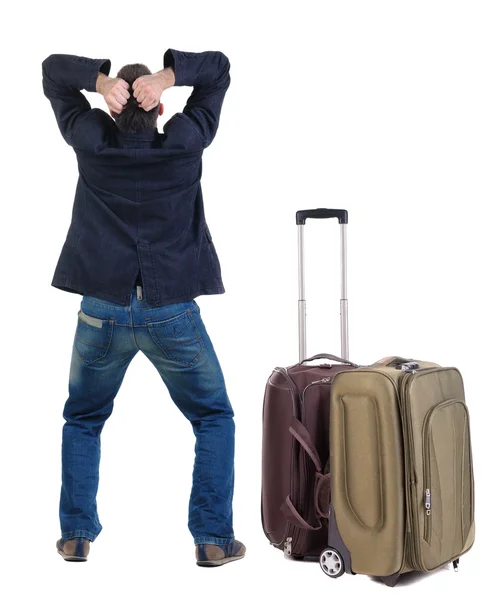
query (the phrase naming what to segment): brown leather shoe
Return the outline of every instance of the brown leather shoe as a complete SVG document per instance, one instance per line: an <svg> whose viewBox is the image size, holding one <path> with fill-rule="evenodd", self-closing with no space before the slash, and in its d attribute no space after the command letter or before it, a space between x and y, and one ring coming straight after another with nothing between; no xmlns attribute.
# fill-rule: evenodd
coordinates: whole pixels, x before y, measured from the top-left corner
<svg viewBox="0 0 498 600"><path fill-rule="evenodd" d="M90 548L90 540L82 537L74 537L76 538L64 539L59 539L56 544L57 551L66 561L81 562L86 561Z"/></svg>
<svg viewBox="0 0 498 600"><path fill-rule="evenodd" d="M227 545L201 544L196 545L196 557L198 566L214 567L223 565L229 562L241 559L245 556L246 548L241 542L235 540Z"/></svg>

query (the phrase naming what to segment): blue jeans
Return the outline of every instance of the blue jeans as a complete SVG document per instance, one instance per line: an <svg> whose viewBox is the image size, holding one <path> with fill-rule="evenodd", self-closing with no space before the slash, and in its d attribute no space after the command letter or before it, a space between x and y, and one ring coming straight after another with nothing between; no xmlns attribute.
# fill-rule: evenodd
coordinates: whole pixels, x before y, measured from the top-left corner
<svg viewBox="0 0 498 600"><path fill-rule="evenodd" d="M232 524L232 503L234 480L234 430L233 411L227 394L223 373L201 317L196 300L154 308L147 306L145 297L138 299L136 286L130 294L130 304L125 306L109 302L90 296L83 296L78 317L72 353L69 382L69 396L65 404L63 414L65 421L62 434L62 481L59 511L62 539L80 536L94 541L102 529L98 516L96 499L99 479L100 438L103 427L113 409L114 400L131 361L140 349L154 365L161 376L173 401L191 424L196 438L192 489L190 498L188 526L195 543L226 544L234 539Z"/></svg>

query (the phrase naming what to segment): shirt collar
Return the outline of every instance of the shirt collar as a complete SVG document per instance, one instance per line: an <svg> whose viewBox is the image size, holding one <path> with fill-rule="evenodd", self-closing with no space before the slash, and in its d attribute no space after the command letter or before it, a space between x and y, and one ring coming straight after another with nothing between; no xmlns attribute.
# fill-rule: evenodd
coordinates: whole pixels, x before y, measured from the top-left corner
<svg viewBox="0 0 498 600"><path fill-rule="evenodd" d="M132 140L153 140L157 133L157 127L154 127L131 133L132 132L123 132L117 129L117 134L121 139Z"/></svg>

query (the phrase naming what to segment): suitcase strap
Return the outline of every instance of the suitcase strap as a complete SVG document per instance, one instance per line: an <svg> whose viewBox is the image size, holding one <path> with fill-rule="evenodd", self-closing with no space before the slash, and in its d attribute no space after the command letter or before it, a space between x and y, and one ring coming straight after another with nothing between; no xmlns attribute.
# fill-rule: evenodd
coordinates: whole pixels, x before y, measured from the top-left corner
<svg viewBox="0 0 498 600"><path fill-rule="evenodd" d="M308 454L316 467L317 471L322 472L322 467L320 458L311 438L311 436L307 428L293 415L289 429L289 431Z"/></svg>
<svg viewBox="0 0 498 600"><path fill-rule="evenodd" d="M312 526L300 515L295 506L288 495L280 508L283 513L290 522L297 527L303 529L310 531L315 531L321 529L322 525L319 519L319 526Z"/></svg>
<svg viewBox="0 0 498 600"><path fill-rule="evenodd" d="M318 524L314 526L307 522L301 515L288 495L280 508L283 513L290 522L297 527L309 531L315 531L322 528L322 524L321 519L326 516L321 509L321 504L320 500L323 496L323 491L324 487L329 481L329 476L323 474L323 469L319 455L308 430L296 417L292 417L291 424L289 428L290 433L302 447L312 461L316 469L315 480L315 488L313 494L313 502Z"/></svg>

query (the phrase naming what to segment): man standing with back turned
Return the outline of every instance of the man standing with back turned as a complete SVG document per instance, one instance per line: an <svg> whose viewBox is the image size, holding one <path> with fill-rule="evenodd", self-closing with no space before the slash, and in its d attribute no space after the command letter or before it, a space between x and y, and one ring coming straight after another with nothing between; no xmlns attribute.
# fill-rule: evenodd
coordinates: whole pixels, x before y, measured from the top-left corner
<svg viewBox="0 0 498 600"><path fill-rule="evenodd" d="M220 52L182 52L170 49L164 53L162 70L154 74L143 64L124 65L115 78L109 77L111 61L54 53L42 62L43 92L50 101L63 138L75 150L79 173L70 226L50 285L82 296L73 345L69 379L69 396L65 404L62 443L62 483L59 509L61 532L56 548L65 560L86 561L91 543L101 531L97 508L101 433L131 360L140 349L156 367L177 407L191 423L196 437L195 458L188 524L196 546L196 559L199 566L218 566L245 556L245 546L233 538L232 505L234 478L234 422L223 374L194 297L224 292L219 261L205 218L200 179L202 153L216 135L223 100L230 83L229 60ZM194 87L183 111L174 115L163 127L163 134L157 131L157 117L163 114L162 92L173 85ZM81 90L102 93L111 114L91 107Z"/></svg>

